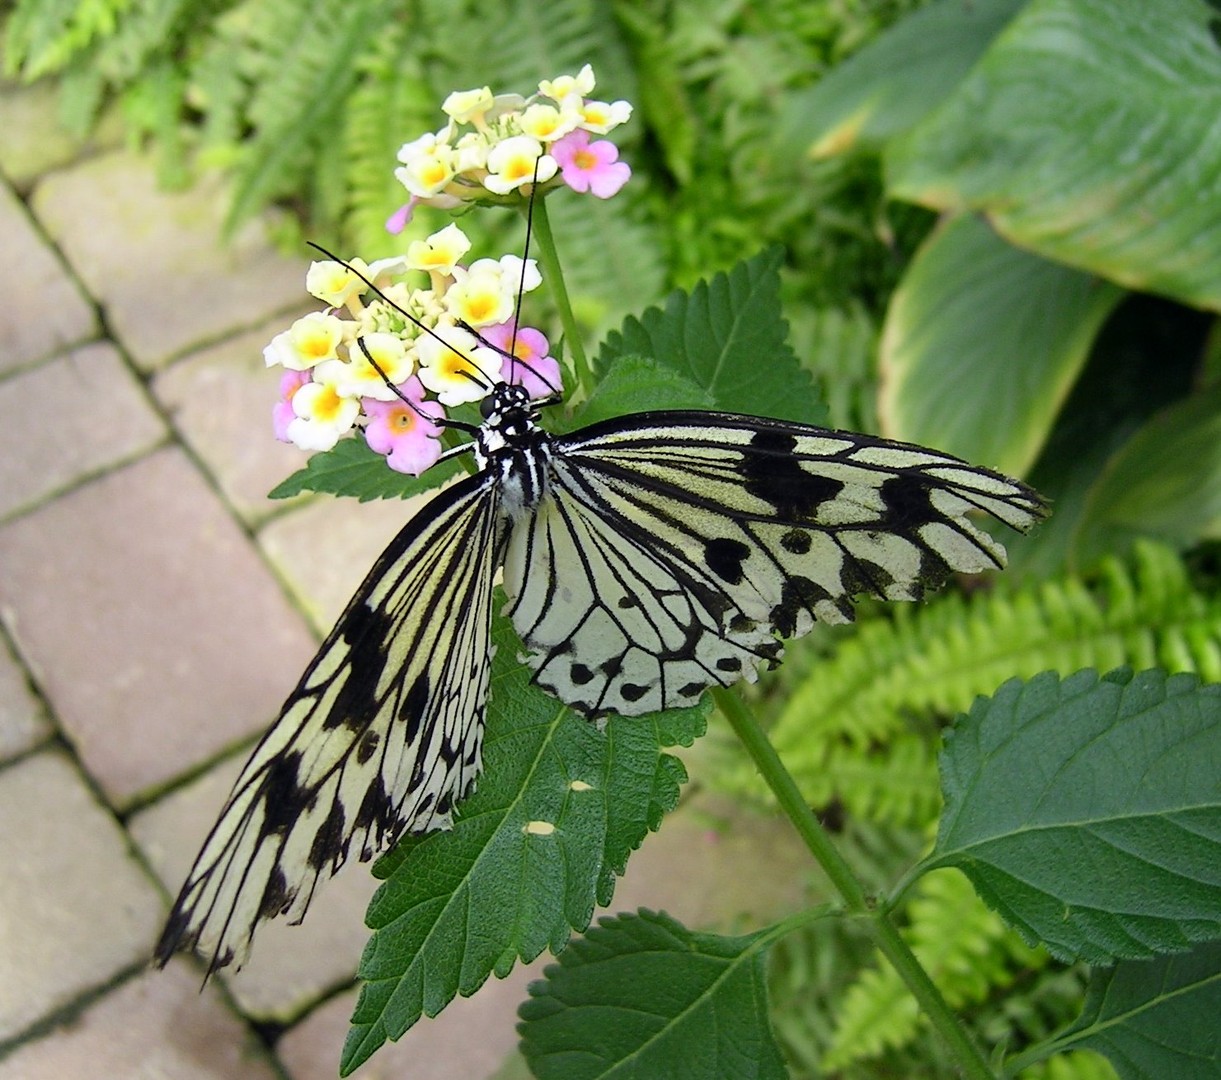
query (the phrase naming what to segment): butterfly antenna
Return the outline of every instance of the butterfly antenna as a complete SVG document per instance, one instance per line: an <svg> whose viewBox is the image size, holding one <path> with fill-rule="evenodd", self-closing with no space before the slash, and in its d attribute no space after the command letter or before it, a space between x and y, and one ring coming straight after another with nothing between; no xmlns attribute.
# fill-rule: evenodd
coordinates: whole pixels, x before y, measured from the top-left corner
<svg viewBox="0 0 1221 1080"><path fill-rule="evenodd" d="M382 300L409 321L450 350L454 352L453 346L437 333L391 299L368 277L349 263L324 247L312 241L307 241L308 245L333 261L338 263L361 280ZM490 390L493 384L484 376L482 380L464 369L463 374L485 390ZM381 376L386 378L379 366L373 360L361 341L362 350ZM475 361L469 355L462 358L482 375Z"/></svg>
<svg viewBox="0 0 1221 1080"><path fill-rule="evenodd" d="M357 342L366 359L391 391L419 417L436 426L462 431L473 436L477 434L478 428L472 425L445 417L437 418L425 413L413 402L391 381L386 373L371 354L363 338L358 338ZM461 372L481 386L481 382L465 370Z"/></svg>

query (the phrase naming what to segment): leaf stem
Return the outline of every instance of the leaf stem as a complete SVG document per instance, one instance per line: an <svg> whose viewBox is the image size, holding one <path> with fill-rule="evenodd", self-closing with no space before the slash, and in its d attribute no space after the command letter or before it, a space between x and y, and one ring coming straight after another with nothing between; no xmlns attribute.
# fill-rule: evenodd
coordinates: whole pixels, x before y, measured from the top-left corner
<svg viewBox="0 0 1221 1080"><path fill-rule="evenodd" d="M584 397L592 388L592 371L583 347L581 335L572 310L546 208L546 200L541 198L535 201L532 220L534 238L537 242L537 255L542 268L542 275L551 293L557 308L564 334L565 342L573 358L573 367L577 385L576 393L568 397Z"/></svg>
<svg viewBox="0 0 1221 1080"><path fill-rule="evenodd" d="M876 907L811 810L753 714L738 696L722 688L713 688L714 700L733 728L798 833L841 896L849 913L860 917L880 951L886 956L958 1061L962 1074L972 1080L996 1080L996 1075L900 934L886 909Z"/></svg>

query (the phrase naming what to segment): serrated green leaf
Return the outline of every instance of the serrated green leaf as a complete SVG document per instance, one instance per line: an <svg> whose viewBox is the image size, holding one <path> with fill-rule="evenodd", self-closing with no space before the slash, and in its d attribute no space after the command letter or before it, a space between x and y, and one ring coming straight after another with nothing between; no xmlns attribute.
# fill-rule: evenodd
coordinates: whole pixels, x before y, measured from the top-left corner
<svg viewBox="0 0 1221 1080"><path fill-rule="evenodd" d="M936 231L923 245L890 304L882 339L879 415L888 436L930 445L1018 476L1028 470L1038 455L1062 405L1086 360L1098 329L1124 294L1118 286L1018 249L997 237L987 224L973 215L960 215Z"/></svg>
<svg viewBox="0 0 1221 1080"><path fill-rule="evenodd" d="M1221 309L1221 219L1214 200L1200 195L1214 189L1221 166L1221 52L1209 25L1215 15L1203 0L1160 0L1156 3L1108 0L1032 0L1001 34L952 96L912 131L887 148L887 178L892 195L941 210L971 209L986 212L1000 234L1021 247L1140 290L1172 296L1196 306Z"/></svg>
<svg viewBox="0 0 1221 1080"><path fill-rule="evenodd" d="M274 499L288 498L307 491L321 492L356 497L362 502L378 499L407 498L436 488L461 470L461 464L452 459L437 464L418 477L396 472L387 466L385 457L372 450L362 438L343 439L331 450L314 454L303 468L288 477L269 492L268 497Z"/></svg>
<svg viewBox="0 0 1221 1080"><path fill-rule="evenodd" d="M990 699L979 699L948 735L941 761L946 808L929 866L955 865L966 873L984 899L1030 940L1042 940L1054 955L1102 963L1182 950L1221 932L1221 684L1202 686L1196 676L1119 670L1102 678L1088 669L1062 680L1053 672L1007 683Z"/></svg>
<svg viewBox="0 0 1221 1080"><path fill-rule="evenodd" d="M781 142L795 152L824 157L845 152L861 145L872 146L912 127L953 90L1000 31L1027 0L978 0L969 4L942 2L912 13L808 90L794 96L786 109L781 130Z"/></svg>
<svg viewBox="0 0 1221 1080"><path fill-rule="evenodd" d="M388 1039L397 1039L423 1015L436 1016L456 994L471 995L492 973L504 978L519 959L529 962L547 948L558 953L572 932L587 927L597 902L609 902L615 874L623 869L629 853L675 804L686 772L662 747L691 741L703 733L704 715L699 707L631 718L610 717L603 731L530 683L527 670L515 659L521 645L505 621L498 618L482 775L476 793L459 806L452 831L405 838L377 869L394 868L371 902L366 920L374 931L357 972L363 983L340 1065L346 1076Z"/></svg>
<svg viewBox="0 0 1221 1080"><path fill-rule="evenodd" d="M1089 491L1073 545L1078 562L1088 564L1105 551L1123 551L1138 537L1152 535L1182 549L1204 539L1221 537L1221 385L1217 385L1168 407L1140 428L1108 462L1107 467Z"/></svg>
<svg viewBox="0 0 1221 1080"><path fill-rule="evenodd" d="M1215 1080L1221 1073L1221 1043L1218 1039L1217 1019L1221 1014L1221 942L1208 942L1184 954L1144 962L1128 961L1092 971L1086 1001L1079 1019L1050 1046L1057 1052L1086 1047L1107 1056L1122 1080Z"/></svg>
<svg viewBox="0 0 1221 1080"><path fill-rule="evenodd" d="M710 392L685 375L647 356L625 356L616 359L599 380L590 396L573 415L573 424L580 426L626 414L661 409L714 409L716 404Z"/></svg>
<svg viewBox="0 0 1221 1080"><path fill-rule="evenodd" d="M531 998L519 1008L522 1050L539 1080L655 1080L659 1077L682 1077L686 1080L779 1080L788 1074L769 1027L764 962L772 931L734 938L692 932L667 915L643 910L602 920L581 939L574 940L540 981L530 985Z"/></svg>
<svg viewBox="0 0 1221 1080"><path fill-rule="evenodd" d="M623 356L646 356L707 391L717 408L807 423L824 423L826 413L808 373L803 370L786 342L787 327L780 310L779 248L771 248L686 292L671 293L663 308L650 308L640 318L628 317L621 330L610 334L599 352L596 368L602 379Z"/></svg>

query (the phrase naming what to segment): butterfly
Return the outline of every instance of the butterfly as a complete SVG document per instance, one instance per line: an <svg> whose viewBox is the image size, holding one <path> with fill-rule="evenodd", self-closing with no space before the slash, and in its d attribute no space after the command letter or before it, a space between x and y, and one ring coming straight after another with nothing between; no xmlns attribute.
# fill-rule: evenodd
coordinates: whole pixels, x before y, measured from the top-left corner
<svg viewBox="0 0 1221 1080"><path fill-rule="evenodd" d="M706 688L750 679L782 658L782 639L802 636L816 623L851 622L853 596L912 601L951 576L1003 567L1005 548L966 516L976 510L1024 532L1046 513L1041 496L1020 482L934 450L859 434L724 412L662 411L625 415L554 437L540 423L541 402L514 381L489 382L479 425L468 427L477 472L439 492L400 532L373 566L246 765L177 898L154 955L163 966L178 949L196 949L208 959L208 973L245 960L257 925L279 915L300 922L319 882L350 858L373 859L406 833L445 828L478 779L489 691L494 578L502 570L506 614L520 637L536 683L591 719L694 705Z"/></svg>

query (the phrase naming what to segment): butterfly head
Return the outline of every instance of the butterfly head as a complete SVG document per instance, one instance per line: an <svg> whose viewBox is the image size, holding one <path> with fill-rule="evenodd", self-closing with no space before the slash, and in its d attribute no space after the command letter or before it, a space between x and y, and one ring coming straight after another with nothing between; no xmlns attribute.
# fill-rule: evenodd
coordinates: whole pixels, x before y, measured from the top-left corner
<svg viewBox="0 0 1221 1080"><path fill-rule="evenodd" d="M482 465L500 450L522 451L537 444L544 433L538 424L537 405L531 401L528 389L516 384L497 383L479 405L483 421L476 440L476 456Z"/></svg>

